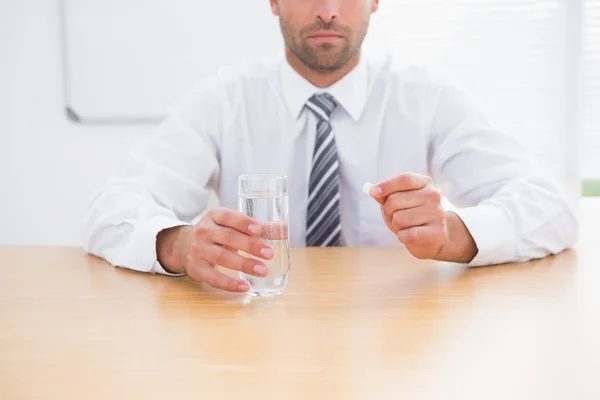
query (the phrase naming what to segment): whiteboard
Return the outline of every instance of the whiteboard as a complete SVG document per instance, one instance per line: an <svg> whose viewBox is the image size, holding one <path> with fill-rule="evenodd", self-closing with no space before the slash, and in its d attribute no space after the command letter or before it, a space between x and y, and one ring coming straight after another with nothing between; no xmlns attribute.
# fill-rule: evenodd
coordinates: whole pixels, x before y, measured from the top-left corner
<svg viewBox="0 0 600 400"><path fill-rule="evenodd" d="M283 51L283 45L278 18L272 15L268 0L229 0L219 1L197 0L61 0L61 9L64 52L64 78L67 115L73 120L84 123L156 121L165 118L168 107L176 102L199 81L215 73L219 68L242 60L272 56Z"/></svg>

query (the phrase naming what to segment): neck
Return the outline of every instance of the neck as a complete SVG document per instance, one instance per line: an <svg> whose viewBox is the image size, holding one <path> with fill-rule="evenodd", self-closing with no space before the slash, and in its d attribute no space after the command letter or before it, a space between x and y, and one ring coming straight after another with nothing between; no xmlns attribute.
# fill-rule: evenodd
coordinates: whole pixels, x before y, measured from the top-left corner
<svg viewBox="0 0 600 400"><path fill-rule="evenodd" d="M312 84L319 88L327 88L340 80L355 68L358 64L360 60L360 50L345 66L333 71L320 71L311 69L293 54L290 50L286 48L286 57L288 62L293 69Z"/></svg>

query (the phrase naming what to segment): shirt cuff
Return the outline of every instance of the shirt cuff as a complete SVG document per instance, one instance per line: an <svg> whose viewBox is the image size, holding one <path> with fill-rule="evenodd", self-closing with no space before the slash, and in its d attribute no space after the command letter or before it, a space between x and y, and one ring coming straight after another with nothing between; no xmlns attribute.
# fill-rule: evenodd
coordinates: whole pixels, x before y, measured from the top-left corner
<svg viewBox="0 0 600 400"><path fill-rule="evenodd" d="M179 226L185 226L190 225L174 219L164 216L158 216L145 220L136 226L131 242L131 251L135 253L130 267L140 271L171 276L181 276L184 274L172 274L167 272L160 264L157 259L156 245L157 235L163 230Z"/></svg>
<svg viewBox="0 0 600 400"><path fill-rule="evenodd" d="M183 276L186 274L180 274L170 273L166 271L158 261L156 261L150 271L150 273L157 274L165 275L175 277Z"/></svg>
<svg viewBox="0 0 600 400"><path fill-rule="evenodd" d="M485 204L473 207L454 209L450 210L459 216L469 231L477 246L478 250L478 255L467 265L471 267L505 263L514 259L516 251L516 234L508 216L500 209L491 205Z"/></svg>

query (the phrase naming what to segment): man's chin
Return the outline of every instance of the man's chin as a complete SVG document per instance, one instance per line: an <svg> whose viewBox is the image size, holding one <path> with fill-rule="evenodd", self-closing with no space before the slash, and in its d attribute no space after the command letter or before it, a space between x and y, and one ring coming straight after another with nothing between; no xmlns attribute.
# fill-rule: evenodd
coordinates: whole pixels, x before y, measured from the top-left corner
<svg viewBox="0 0 600 400"><path fill-rule="evenodd" d="M335 70L341 68L345 64L344 60L344 56L338 51L327 51L322 49L314 53L316 57L312 57L315 62L315 65L324 70Z"/></svg>
<svg viewBox="0 0 600 400"><path fill-rule="evenodd" d="M322 45L320 46L306 46L303 51L296 53L298 58L311 69L316 71L331 72L335 71L343 67L349 61L345 60L348 58L343 48L339 48L339 46Z"/></svg>
<svg viewBox="0 0 600 400"><path fill-rule="evenodd" d="M338 56L335 57L323 57L319 58L316 64L317 69L325 71L335 71L343 67L347 63Z"/></svg>

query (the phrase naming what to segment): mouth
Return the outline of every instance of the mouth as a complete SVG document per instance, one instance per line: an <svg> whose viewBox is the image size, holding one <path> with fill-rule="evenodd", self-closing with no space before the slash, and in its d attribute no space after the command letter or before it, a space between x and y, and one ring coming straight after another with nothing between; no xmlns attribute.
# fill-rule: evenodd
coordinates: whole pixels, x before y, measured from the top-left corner
<svg viewBox="0 0 600 400"><path fill-rule="evenodd" d="M312 34L307 37L311 40L316 42L320 44L330 44L334 43L343 39L344 38L340 35L334 32L330 31L322 31L324 32L319 32Z"/></svg>

